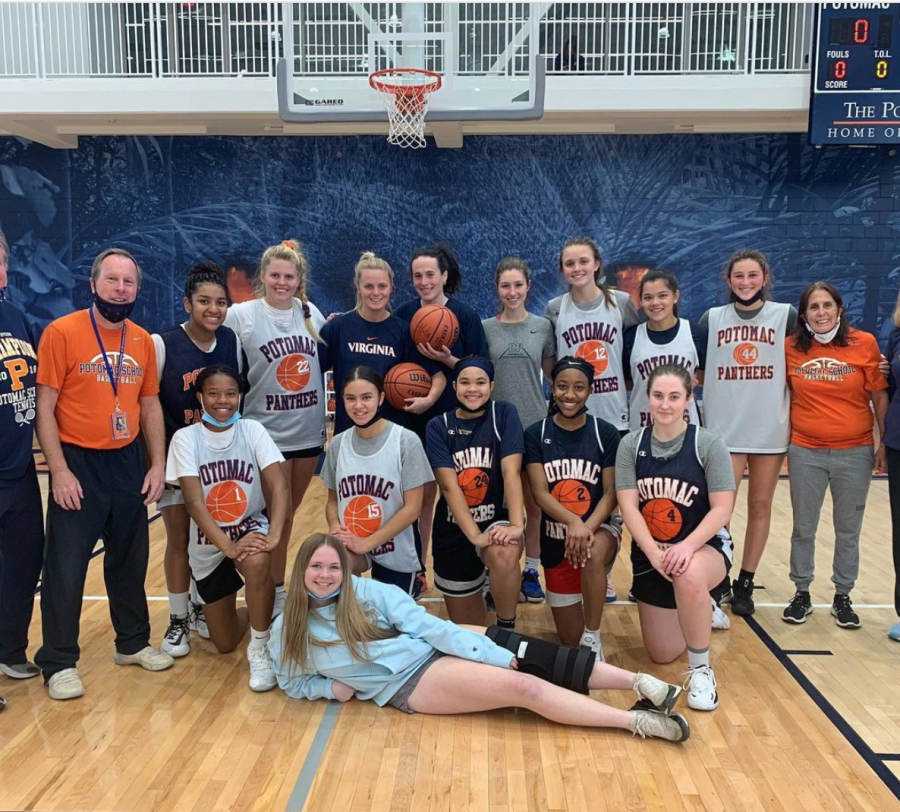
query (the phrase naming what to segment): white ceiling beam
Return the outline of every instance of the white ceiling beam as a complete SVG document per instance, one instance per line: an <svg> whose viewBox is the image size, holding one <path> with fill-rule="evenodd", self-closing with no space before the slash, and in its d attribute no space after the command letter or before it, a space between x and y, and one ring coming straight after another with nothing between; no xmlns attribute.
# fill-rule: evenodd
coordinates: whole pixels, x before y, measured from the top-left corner
<svg viewBox="0 0 900 812"><path fill-rule="evenodd" d="M49 124L24 122L13 120L5 124L6 129L12 134L26 138L32 141L54 149L78 149L78 135L61 135L56 128Z"/></svg>

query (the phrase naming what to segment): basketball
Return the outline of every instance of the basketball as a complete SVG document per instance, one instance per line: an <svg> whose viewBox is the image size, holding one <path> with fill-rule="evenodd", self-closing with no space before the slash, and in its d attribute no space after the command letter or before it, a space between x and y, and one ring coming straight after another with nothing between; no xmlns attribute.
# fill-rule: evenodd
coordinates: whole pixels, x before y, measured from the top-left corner
<svg viewBox="0 0 900 812"><path fill-rule="evenodd" d="M566 479L559 482L553 487L551 494L562 506L576 515L583 518L590 508L590 496L586 487L579 480Z"/></svg>
<svg viewBox="0 0 900 812"><path fill-rule="evenodd" d="M477 507L482 503L486 495L489 482L489 477L487 473L481 469L477 468L466 468L457 475L457 480L469 507Z"/></svg>
<svg viewBox="0 0 900 812"><path fill-rule="evenodd" d="M302 391L309 381L311 372L309 361L303 354L291 354L280 360L276 372L276 379L279 385L284 389L291 392L297 392Z"/></svg>
<svg viewBox="0 0 900 812"><path fill-rule="evenodd" d="M431 388L431 377L421 366L409 362L405 362L392 367L387 373L384 380L385 397L389 404L395 408L402 409L406 406L406 398L422 397L427 396Z"/></svg>
<svg viewBox="0 0 900 812"><path fill-rule="evenodd" d="M208 493L205 500L207 509L216 523L222 525L231 525L239 521L244 515L248 505L247 497L242 487L236 481L227 481L216 484Z"/></svg>
<svg viewBox="0 0 900 812"><path fill-rule="evenodd" d="M382 508L375 500L368 496L357 496L352 499L345 508L343 516L343 523L353 535L359 538L366 538L379 529L382 519Z"/></svg>
<svg viewBox="0 0 900 812"><path fill-rule="evenodd" d="M429 344L436 350L441 350L445 347L450 347L456 342L459 336L459 323L454 313L448 307L437 305L427 305L422 307L416 312L411 321L411 335L415 344Z"/></svg>
<svg viewBox="0 0 900 812"><path fill-rule="evenodd" d="M644 519L651 534L656 541L667 542L674 538L680 531L682 527L682 516L677 506L669 499L660 498L651 500L644 505L641 511Z"/></svg>

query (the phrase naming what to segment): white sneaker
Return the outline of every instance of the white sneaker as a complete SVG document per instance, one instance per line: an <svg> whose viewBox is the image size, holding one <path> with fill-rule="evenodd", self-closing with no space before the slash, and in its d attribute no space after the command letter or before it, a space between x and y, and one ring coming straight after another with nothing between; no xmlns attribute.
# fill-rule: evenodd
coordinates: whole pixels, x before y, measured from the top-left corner
<svg viewBox="0 0 900 812"><path fill-rule="evenodd" d="M84 686L76 668L68 668L53 674L48 681L49 694L50 698L57 700L65 700L80 697L84 695Z"/></svg>
<svg viewBox="0 0 900 812"><path fill-rule="evenodd" d="M685 686L688 692L688 706L694 710L709 711L715 710L718 706L717 684L714 673L710 666L700 666L689 669Z"/></svg>
<svg viewBox="0 0 900 812"><path fill-rule="evenodd" d="M605 662L604 654L599 634L596 635L584 633L579 644L581 646L590 648L597 656L597 660L601 662Z"/></svg>
<svg viewBox="0 0 900 812"><path fill-rule="evenodd" d="M731 622L729 617L711 597L712 609L712 615L711 628L715 630L726 630L731 628Z"/></svg>
<svg viewBox="0 0 900 812"><path fill-rule="evenodd" d="M287 592L283 591L279 592L276 590L274 603L271 617L273 621L278 616L284 613L287 597Z"/></svg>
<svg viewBox="0 0 900 812"><path fill-rule="evenodd" d="M631 729L634 735L639 735L643 738L650 737L661 738L674 742L683 742L690 738L690 728L686 719L680 713L674 713L667 715L653 710L639 709L631 711L632 716Z"/></svg>
<svg viewBox="0 0 900 812"><path fill-rule="evenodd" d="M638 672L635 676L633 687L639 699L646 699L661 711L667 714L671 712L683 690L681 686L667 683L646 673Z"/></svg>
<svg viewBox="0 0 900 812"><path fill-rule="evenodd" d="M613 583L609 577L608 578L605 598L605 602L609 603L617 601L617 592Z"/></svg>
<svg viewBox="0 0 900 812"><path fill-rule="evenodd" d="M174 658L179 658L190 654L190 637L189 622L187 617L182 618L170 613L169 624L160 649Z"/></svg>
<svg viewBox="0 0 900 812"><path fill-rule="evenodd" d="M276 686L277 680L269 658L268 647L265 645L261 647L248 646L247 651L247 657L250 668L250 674L249 687L256 692L263 692L271 690Z"/></svg>
<svg viewBox="0 0 900 812"><path fill-rule="evenodd" d="M210 638L204 612L203 605L199 603L191 602L189 616L189 631L196 631L201 638L206 639Z"/></svg>
<svg viewBox="0 0 900 812"><path fill-rule="evenodd" d="M174 660L172 656L148 645L139 651L130 655L121 653L116 651L114 655L114 662L119 665L139 665L145 669L151 671L159 671L167 669L174 665Z"/></svg>

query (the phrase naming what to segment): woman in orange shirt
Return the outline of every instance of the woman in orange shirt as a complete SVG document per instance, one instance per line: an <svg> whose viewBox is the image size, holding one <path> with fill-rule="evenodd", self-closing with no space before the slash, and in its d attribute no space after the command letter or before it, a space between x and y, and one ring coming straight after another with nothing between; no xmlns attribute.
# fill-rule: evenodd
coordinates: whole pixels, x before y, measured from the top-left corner
<svg viewBox="0 0 900 812"><path fill-rule="evenodd" d="M791 440L788 454L789 476L793 516L790 576L798 591L782 614L785 622L803 624L812 610L809 588L814 576L816 532L826 489L831 486L835 540L832 580L836 588L831 612L840 628L859 628L860 622L849 597L859 571L859 539L873 465L876 472L886 471L886 452L884 444L874 449L872 403L880 434L884 436L884 418L888 407L887 382L879 368L881 356L875 336L849 326L843 319L844 311L841 295L830 283L819 281L809 286L800 297L798 323L785 343L787 378L791 393Z"/></svg>

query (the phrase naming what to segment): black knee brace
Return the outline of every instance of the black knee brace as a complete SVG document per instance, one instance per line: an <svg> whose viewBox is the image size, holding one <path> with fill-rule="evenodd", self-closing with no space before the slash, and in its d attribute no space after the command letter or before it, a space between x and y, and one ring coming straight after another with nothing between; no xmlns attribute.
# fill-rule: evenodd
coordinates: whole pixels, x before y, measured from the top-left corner
<svg viewBox="0 0 900 812"><path fill-rule="evenodd" d="M514 654L518 662L518 670L565 688L584 694L589 692L588 683L597 655L587 647L576 648L546 641L492 625L487 631L487 637L498 645Z"/></svg>

